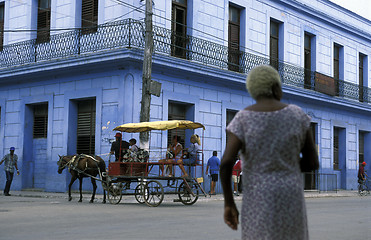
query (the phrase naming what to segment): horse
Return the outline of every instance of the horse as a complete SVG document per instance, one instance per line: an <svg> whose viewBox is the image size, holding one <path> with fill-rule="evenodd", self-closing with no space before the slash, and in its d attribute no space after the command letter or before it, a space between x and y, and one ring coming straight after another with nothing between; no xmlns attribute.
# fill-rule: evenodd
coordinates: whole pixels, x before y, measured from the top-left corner
<svg viewBox="0 0 371 240"><path fill-rule="evenodd" d="M106 177L104 173L106 172L106 165L103 159L98 156L94 156L82 154L78 155L62 156L58 155L60 160L57 162L58 166L58 172L60 175L67 166L72 176L70 181L68 195L69 193L69 201L73 200L72 199L71 194L71 187L75 180L79 178L79 183L80 197L79 202L82 202L82 184L83 178L87 177L91 177L91 181L93 186L93 193L91 198L90 203L93 203L95 196L97 186L95 177L99 174L101 177L103 185L105 183ZM103 203L106 203L106 194L104 186L103 189L104 196Z"/></svg>

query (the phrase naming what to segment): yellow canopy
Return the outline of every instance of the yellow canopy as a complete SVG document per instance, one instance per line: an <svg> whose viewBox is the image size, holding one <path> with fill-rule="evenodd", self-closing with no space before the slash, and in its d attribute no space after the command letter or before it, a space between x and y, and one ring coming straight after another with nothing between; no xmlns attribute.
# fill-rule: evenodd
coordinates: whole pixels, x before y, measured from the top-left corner
<svg viewBox="0 0 371 240"><path fill-rule="evenodd" d="M130 123L124 124L117 127L113 129L113 131L130 132L132 133L137 132L143 132L153 130L161 130L182 129L194 129L201 128L205 129L205 127L200 123L190 121L186 120L172 120L168 121L160 121L150 122Z"/></svg>

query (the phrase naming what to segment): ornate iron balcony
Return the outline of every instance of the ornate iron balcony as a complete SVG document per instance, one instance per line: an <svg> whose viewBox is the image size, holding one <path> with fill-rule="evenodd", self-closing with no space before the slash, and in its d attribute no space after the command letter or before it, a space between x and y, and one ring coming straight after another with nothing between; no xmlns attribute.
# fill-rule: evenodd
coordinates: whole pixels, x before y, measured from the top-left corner
<svg viewBox="0 0 371 240"><path fill-rule="evenodd" d="M239 51L234 47L230 49L228 47L209 41L187 35L181 35L165 28L154 26L154 52L157 53L181 58L222 69L236 71L242 73L248 73L253 67L263 64L270 64L278 70L285 85L308 89L343 98L367 103L371 102L371 94L370 88L360 86L356 84L334 79L330 77L290 64L247 52ZM144 37L145 31L144 22L131 19L126 19L120 21L112 22L100 25L90 33L84 33L79 29L59 34L51 35L49 41L37 41L35 39L4 46L0 54L0 68L4 68L39 62L71 57L82 56L104 50L124 48L144 48Z"/></svg>

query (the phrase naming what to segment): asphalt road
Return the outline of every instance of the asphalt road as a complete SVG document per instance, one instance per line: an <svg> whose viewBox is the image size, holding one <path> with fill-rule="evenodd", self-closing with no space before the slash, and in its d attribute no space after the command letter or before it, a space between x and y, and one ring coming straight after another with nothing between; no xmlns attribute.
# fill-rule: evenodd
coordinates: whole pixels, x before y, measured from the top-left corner
<svg viewBox="0 0 371 240"><path fill-rule="evenodd" d="M223 201L214 200L200 201L191 206L185 206L180 203L174 203L168 198L158 207L150 207L130 201L124 201L117 205L105 204L98 202L89 205L88 200L79 204L75 198L71 203L63 198L0 197L0 240L67 239L126 239L130 240L149 239L153 240L160 239L192 240L205 239L219 240L223 239L240 239L240 232L230 230L224 223L222 217ZM336 197L306 199L308 214L310 236L312 240L324 240L328 239L345 240L360 240L371 239L371 196L366 197ZM239 207L242 201L238 201Z"/></svg>

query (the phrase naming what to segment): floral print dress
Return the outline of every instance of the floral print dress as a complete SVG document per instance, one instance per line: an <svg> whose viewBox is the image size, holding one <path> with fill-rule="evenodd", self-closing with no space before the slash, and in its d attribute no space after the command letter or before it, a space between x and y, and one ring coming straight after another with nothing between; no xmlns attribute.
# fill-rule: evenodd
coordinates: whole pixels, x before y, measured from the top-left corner
<svg viewBox="0 0 371 240"><path fill-rule="evenodd" d="M307 220L303 189L303 181L299 163L300 159L300 152L304 144L306 133L310 126L310 117L304 113L300 107L291 104L279 110L270 112L257 112L244 109L238 112L226 129L232 133L243 143L242 157L243 165L243 201L241 213L242 239L256 239L293 240L297 239L303 240L308 239Z"/></svg>

